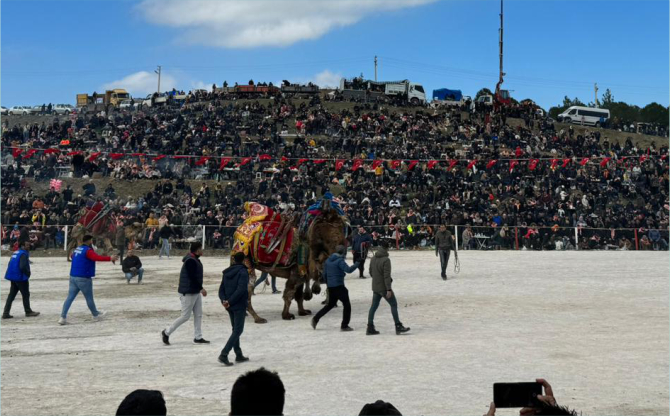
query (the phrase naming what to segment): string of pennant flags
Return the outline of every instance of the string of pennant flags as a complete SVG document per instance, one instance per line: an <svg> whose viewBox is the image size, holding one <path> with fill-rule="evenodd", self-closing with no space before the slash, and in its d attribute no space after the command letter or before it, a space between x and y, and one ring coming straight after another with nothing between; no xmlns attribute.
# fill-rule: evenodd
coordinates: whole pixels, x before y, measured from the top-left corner
<svg viewBox="0 0 670 416"><path fill-rule="evenodd" d="M521 157L493 159L465 159L461 158L439 159L366 159L361 158L347 159L325 158L290 158L283 156L277 157L266 154L261 154L254 156L213 156L191 155L175 155L136 153L99 152L89 152L87 157L88 161L94 161L104 154L115 161L128 157L149 158L154 161L170 158L176 160L195 160L195 166L203 166L211 160L219 160L219 171L232 163L237 167L244 166L254 161L278 161L284 163L296 162L292 168L297 168L303 164L311 162L317 165L329 162L334 162L335 170L339 171L351 161L351 170L356 171L369 164L371 170L375 170L386 162L391 170L398 170L404 162L408 170L412 170L421 163L425 163L426 169L432 170L446 162L448 172L460 165L466 164L468 170L483 166L488 170L501 163L505 162L509 163L509 172L513 171L522 162L526 162L529 170L534 171L542 161L549 161L551 170L568 167L571 163L575 163L583 167L590 163L599 163L600 167L605 168L611 163L622 164L626 161L637 160L641 164L648 160L667 161L668 155L654 155L646 154L639 156L624 156L614 159L610 156L602 156L559 158L546 157L536 158L527 158ZM46 154L59 154L63 153L67 156L85 155L83 151L62 151L56 148L39 149L33 148L25 150L15 147L11 149L14 158L29 159L39 152Z"/></svg>

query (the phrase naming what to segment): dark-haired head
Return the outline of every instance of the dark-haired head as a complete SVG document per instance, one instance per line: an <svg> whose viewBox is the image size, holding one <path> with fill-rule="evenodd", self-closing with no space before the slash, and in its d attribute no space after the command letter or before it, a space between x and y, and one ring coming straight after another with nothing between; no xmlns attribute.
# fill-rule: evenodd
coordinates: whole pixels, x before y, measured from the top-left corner
<svg viewBox="0 0 670 416"><path fill-rule="evenodd" d="M92 243L93 237L92 235L88 235L88 234L83 237L83 243L88 245L88 244Z"/></svg>
<svg viewBox="0 0 670 416"><path fill-rule="evenodd" d="M192 242L190 246L190 252L194 254L202 248L202 243L200 242Z"/></svg>
<svg viewBox="0 0 670 416"><path fill-rule="evenodd" d="M381 400L378 400L374 403L370 403L365 405L360 411L359 416L373 415L377 416L386 415L402 415L399 410L394 407L391 403L385 402Z"/></svg>
<svg viewBox="0 0 670 416"><path fill-rule="evenodd" d="M132 415L167 415L166 403L161 392L156 390L150 390L138 389L129 394L121 403L118 408L116 414L117 416Z"/></svg>
<svg viewBox="0 0 670 416"><path fill-rule="evenodd" d="M233 386L231 394L231 408L230 415L282 415L283 411L285 396L285 388L280 378L276 372L269 371L262 367L257 370L248 372L239 377ZM262 392L262 399L259 400L258 392Z"/></svg>
<svg viewBox="0 0 670 416"><path fill-rule="evenodd" d="M243 252L237 252L233 257L235 264L241 264L244 262L245 256Z"/></svg>

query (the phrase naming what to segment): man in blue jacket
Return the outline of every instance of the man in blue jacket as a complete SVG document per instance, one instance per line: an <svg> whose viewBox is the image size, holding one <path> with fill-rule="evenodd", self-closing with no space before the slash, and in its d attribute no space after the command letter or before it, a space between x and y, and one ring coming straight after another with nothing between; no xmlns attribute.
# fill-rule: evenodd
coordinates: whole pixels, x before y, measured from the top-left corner
<svg viewBox="0 0 670 416"><path fill-rule="evenodd" d="M351 273L357 269L359 264L355 263L351 266L347 265L344 259L346 252L345 246L338 245L335 252L328 258L324 265L324 278L326 281L328 289L328 304L315 315L311 322L313 329L315 329L320 319L327 313L334 308L338 300L341 301L344 307L343 316L341 327L341 331L352 331L353 329L349 325L351 314L351 305L349 300L348 291L344 285L344 278L346 273Z"/></svg>
<svg viewBox="0 0 670 416"><path fill-rule="evenodd" d="M243 264L245 257L244 253L238 252L233 256L234 264L223 271L222 281L219 290L219 297L223 306L228 313L232 327L232 332L218 359L219 362L227 366L233 365L228 359L228 354L232 348L236 355L235 361L239 363L244 362L250 359L243 356L239 340L244 328L244 324L248 302L248 293L249 275L247 267Z"/></svg>
<svg viewBox="0 0 670 416"><path fill-rule="evenodd" d="M41 312L32 311L30 304L29 281L31 274L29 255L30 241L23 241L18 250L14 252L9 261L6 273L4 278L11 282L10 292L7 298L3 314L1 319L9 319L14 317L10 313L12 304L19 291L21 293L26 317L33 317L38 316Z"/></svg>

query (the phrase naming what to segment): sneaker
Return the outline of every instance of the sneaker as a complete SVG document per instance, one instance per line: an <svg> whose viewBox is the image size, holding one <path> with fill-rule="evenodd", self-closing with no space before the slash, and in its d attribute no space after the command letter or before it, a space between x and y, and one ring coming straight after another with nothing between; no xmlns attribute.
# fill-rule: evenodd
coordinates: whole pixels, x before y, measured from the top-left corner
<svg viewBox="0 0 670 416"><path fill-rule="evenodd" d="M67 323L66 318L61 317L60 319L59 317L58 324L61 325L66 325Z"/></svg>
<svg viewBox="0 0 670 416"><path fill-rule="evenodd" d="M235 361L236 363L240 363L249 361L249 359L248 357L240 356L238 357L236 357Z"/></svg>
<svg viewBox="0 0 670 416"><path fill-rule="evenodd" d="M232 365L234 364L229 361L227 356L223 356L221 354L218 358L218 362L225 365L226 366L234 366Z"/></svg>
<svg viewBox="0 0 670 416"><path fill-rule="evenodd" d="M211 342L202 338L200 339L195 339L192 341L196 344L208 344Z"/></svg>
<svg viewBox="0 0 670 416"><path fill-rule="evenodd" d="M162 336L162 340L165 345L170 345L169 339L169 335L166 334L165 330L162 330L161 334Z"/></svg>
<svg viewBox="0 0 670 416"><path fill-rule="evenodd" d="M93 318L94 320L94 321L98 322L104 319L104 318L107 313L107 312L103 310L99 310L99 314Z"/></svg>
<svg viewBox="0 0 670 416"><path fill-rule="evenodd" d="M369 325L367 326L366 335L377 335L381 333L375 329L374 325Z"/></svg>
<svg viewBox="0 0 670 416"><path fill-rule="evenodd" d="M273 294L280 294L283 292L279 290L276 290L271 293Z"/></svg>
<svg viewBox="0 0 670 416"><path fill-rule="evenodd" d="M314 317L311 321L311 325L314 330L315 330L318 323L318 322Z"/></svg>
<svg viewBox="0 0 670 416"><path fill-rule="evenodd" d="M346 327L341 328L341 331L344 332L350 332L354 330L354 329L348 326Z"/></svg>
<svg viewBox="0 0 670 416"><path fill-rule="evenodd" d="M3 314L2 317L2 319L11 319L14 317L11 315L7 314Z"/></svg>
<svg viewBox="0 0 670 416"><path fill-rule="evenodd" d="M40 312L32 311L28 312L26 312L25 316L28 317L35 317L40 315Z"/></svg>

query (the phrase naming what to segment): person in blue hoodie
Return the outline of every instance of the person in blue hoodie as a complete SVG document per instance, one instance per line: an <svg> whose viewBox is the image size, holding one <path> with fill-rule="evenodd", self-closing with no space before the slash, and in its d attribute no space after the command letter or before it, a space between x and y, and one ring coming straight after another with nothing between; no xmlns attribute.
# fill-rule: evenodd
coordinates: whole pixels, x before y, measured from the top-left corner
<svg viewBox="0 0 670 416"><path fill-rule="evenodd" d="M232 328L232 332L218 359L219 362L227 366L233 365L228 359L228 354L232 348L236 355L235 362L241 363L250 360L244 356L240 347L240 337L243 332L248 302L248 295L249 273L247 267L243 264L245 257L244 253L238 252L233 256L234 264L223 271L222 281L219 290L219 297L223 306L228 313Z"/></svg>
<svg viewBox="0 0 670 416"><path fill-rule="evenodd" d="M18 250L11 255L5 277L5 278L11 282L10 292L6 300L4 311L2 315L2 319L9 319L14 317L10 313L12 304L17 294L20 292L22 296L23 304L26 317L33 317L38 316L41 312L32 311L30 304L29 279L31 275L29 256L30 241L23 241Z"/></svg>
<svg viewBox="0 0 670 416"><path fill-rule="evenodd" d="M357 269L359 264L355 263L351 266L347 265L345 260L346 250L343 245L338 245L335 252L328 258L324 265L324 271L323 276L326 281L328 289L328 304L315 315L311 322L313 329L315 329L320 319L332 309L334 308L338 300L341 301L344 307L342 324L340 329L345 332L354 330L349 325L351 314L351 306L347 290L344 284L344 278L346 273L351 273Z"/></svg>

